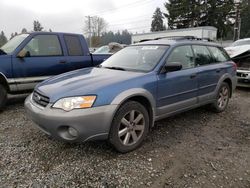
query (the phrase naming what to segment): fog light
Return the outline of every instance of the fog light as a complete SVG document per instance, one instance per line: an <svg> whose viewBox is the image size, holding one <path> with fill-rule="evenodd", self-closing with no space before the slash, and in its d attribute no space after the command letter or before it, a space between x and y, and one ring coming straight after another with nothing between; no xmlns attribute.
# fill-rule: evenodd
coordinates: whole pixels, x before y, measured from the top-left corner
<svg viewBox="0 0 250 188"><path fill-rule="evenodd" d="M78 131L72 127L69 127L68 129L68 133L73 137L77 137L78 135Z"/></svg>

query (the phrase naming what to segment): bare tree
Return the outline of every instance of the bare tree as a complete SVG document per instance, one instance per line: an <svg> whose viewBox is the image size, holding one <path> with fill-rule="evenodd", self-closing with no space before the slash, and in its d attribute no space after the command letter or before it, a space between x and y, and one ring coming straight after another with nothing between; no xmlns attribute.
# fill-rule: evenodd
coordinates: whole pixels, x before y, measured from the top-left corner
<svg viewBox="0 0 250 188"><path fill-rule="evenodd" d="M91 33L91 36L96 36L100 37L102 33L106 31L108 25L106 21L102 18L97 16L87 16L84 22L84 30L85 34L87 34Z"/></svg>
<svg viewBox="0 0 250 188"><path fill-rule="evenodd" d="M88 35L90 46L93 46L91 45L92 39L93 36L96 39L93 41L96 41L95 44L92 45L96 46L97 45L102 33L106 31L108 23L102 18L97 16L87 16L84 22L84 33Z"/></svg>

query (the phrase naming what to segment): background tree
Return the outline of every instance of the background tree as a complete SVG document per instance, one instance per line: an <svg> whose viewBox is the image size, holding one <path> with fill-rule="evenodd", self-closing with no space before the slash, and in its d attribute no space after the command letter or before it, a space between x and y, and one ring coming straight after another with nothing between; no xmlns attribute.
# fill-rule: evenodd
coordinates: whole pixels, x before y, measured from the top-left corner
<svg viewBox="0 0 250 188"><path fill-rule="evenodd" d="M33 23L33 31L42 31L44 29L41 24L38 20L35 20Z"/></svg>
<svg viewBox="0 0 250 188"><path fill-rule="evenodd" d="M16 32L12 33L11 34L10 39L11 39L19 34Z"/></svg>
<svg viewBox="0 0 250 188"><path fill-rule="evenodd" d="M130 44L131 42L131 32L130 34L127 30L123 30L122 32L119 31L115 33L111 31L102 33L101 40L101 45L106 45L110 43L111 42L115 42L123 44Z"/></svg>
<svg viewBox="0 0 250 188"><path fill-rule="evenodd" d="M218 28L218 38L225 37L232 27L231 13L234 8L234 1L232 0L193 0L188 1L186 0L169 0L169 2L165 2L165 6L168 12L168 13L164 14L168 19L168 24L169 28L173 29L178 28L186 28L200 26L213 26Z"/></svg>
<svg viewBox="0 0 250 188"><path fill-rule="evenodd" d="M1 31L0 36L0 47L4 45L7 41L7 39L3 31Z"/></svg>
<svg viewBox="0 0 250 188"><path fill-rule="evenodd" d="M23 34L28 33L27 29L25 28L23 28L21 32Z"/></svg>
<svg viewBox="0 0 250 188"><path fill-rule="evenodd" d="M84 22L84 33L88 35L88 38L91 38L89 46L99 46L101 42L101 38L100 38L102 33L106 31L108 23L102 18L97 16L92 16L94 17L87 16ZM93 44L92 42L93 39Z"/></svg>
<svg viewBox="0 0 250 188"><path fill-rule="evenodd" d="M243 0L241 6L241 34L240 36L241 38L245 38L250 37L250 0Z"/></svg>
<svg viewBox="0 0 250 188"><path fill-rule="evenodd" d="M151 30L152 32L157 31L161 31L166 30L166 28L163 22L164 17L163 16L162 12L161 12L160 8L156 8L155 12L154 13L152 18L153 18L151 25Z"/></svg>

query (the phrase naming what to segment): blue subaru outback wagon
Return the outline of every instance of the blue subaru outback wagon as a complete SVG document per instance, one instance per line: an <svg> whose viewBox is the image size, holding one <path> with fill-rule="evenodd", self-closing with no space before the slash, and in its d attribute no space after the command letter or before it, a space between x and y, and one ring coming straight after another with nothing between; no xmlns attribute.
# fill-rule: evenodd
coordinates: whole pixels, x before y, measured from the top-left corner
<svg viewBox="0 0 250 188"><path fill-rule="evenodd" d="M25 105L26 109L29 116L38 126L45 133L63 141L76 142L80 142L90 140L108 140L114 147L118 151L123 153L131 151L139 147L153 125L155 121L188 110L204 105L211 104L212 109L216 112L221 112L225 110L236 84L236 65L230 59L226 52L217 44L194 39L177 38L173 39L163 39L148 41L132 45L122 50L108 59L99 66L92 68L87 68L59 75L51 78L37 85L33 93L26 98Z"/></svg>

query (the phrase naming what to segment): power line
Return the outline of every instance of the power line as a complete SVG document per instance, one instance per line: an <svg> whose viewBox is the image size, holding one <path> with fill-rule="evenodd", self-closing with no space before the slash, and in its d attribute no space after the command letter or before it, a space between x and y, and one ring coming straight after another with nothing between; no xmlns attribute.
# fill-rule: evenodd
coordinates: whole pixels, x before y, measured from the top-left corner
<svg viewBox="0 0 250 188"><path fill-rule="evenodd" d="M138 4L139 6L140 5L150 3L151 3L155 0L141 0L128 4L124 5L121 7L110 9L102 11L100 11L93 13L88 14L93 16L95 15L99 16L100 15L107 14L106 12L110 13L109 12L117 11L117 10L129 7L132 5ZM139 4L137 3L141 3Z"/></svg>
<svg viewBox="0 0 250 188"><path fill-rule="evenodd" d="M144 21L149 21L152 19L150 18L151 19L146 19L135 21L124 22L117 24L112 24L107 26L109 26L114 27L126 24L136 23Z"/></svg>

